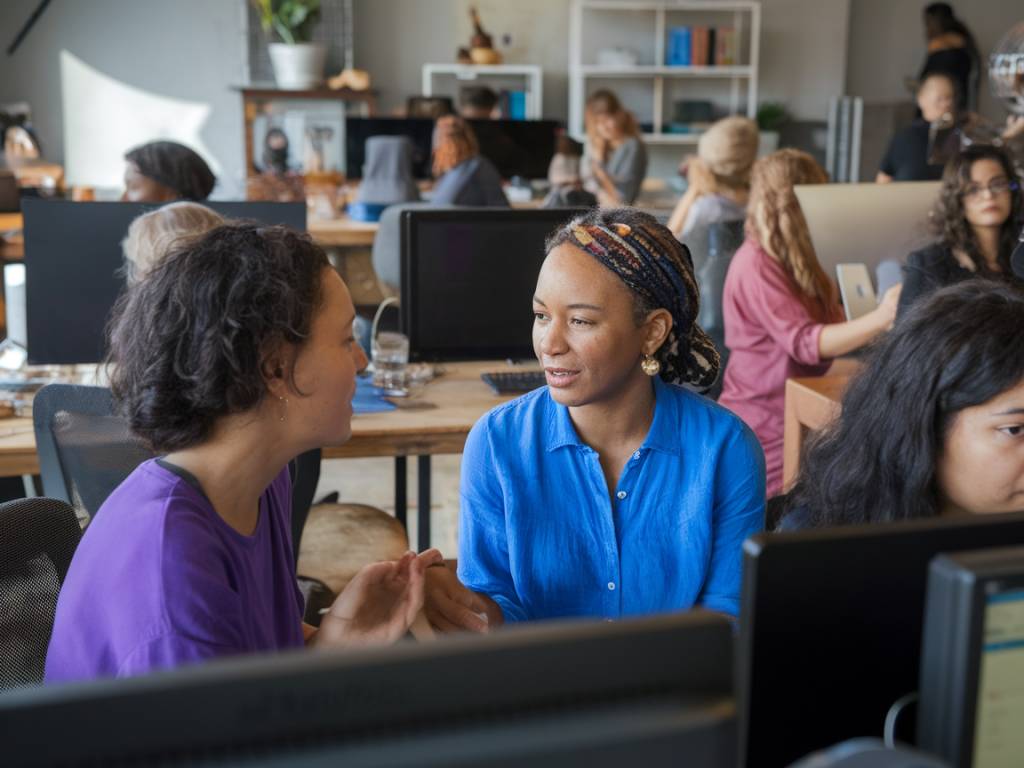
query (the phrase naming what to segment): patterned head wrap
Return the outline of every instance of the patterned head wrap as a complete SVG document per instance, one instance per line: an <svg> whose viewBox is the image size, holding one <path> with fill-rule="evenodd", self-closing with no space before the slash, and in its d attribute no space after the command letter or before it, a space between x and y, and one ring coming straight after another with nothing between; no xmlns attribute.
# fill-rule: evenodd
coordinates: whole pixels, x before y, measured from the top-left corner
<svg viewBox="0 0 1024 768"><path fill-rule="evenodd" d="M655 356L662 365L660 376L669 383L690 384L701 389L709 388L717 378L720 365L719 354L710 338L696 323L699 309L699 293L688 249L651 216L629 209L613 209L588 214L570 223L550 241L548 250L563 243L569 243L591 255L620 278L649 309L664 308L670 312L674 323L669 335ZM617 219L626 219L633 223L615 223Z"/></svg>

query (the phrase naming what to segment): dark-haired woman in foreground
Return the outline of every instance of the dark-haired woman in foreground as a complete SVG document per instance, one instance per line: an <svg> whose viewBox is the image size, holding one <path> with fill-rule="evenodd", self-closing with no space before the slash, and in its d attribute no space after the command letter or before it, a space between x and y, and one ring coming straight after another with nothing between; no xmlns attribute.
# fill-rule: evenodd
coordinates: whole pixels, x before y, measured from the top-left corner
<svg viewBox="0 0 1024 768"><path fill-rule="evenodd" d="M904 269L905 277L899 303L898 317L919 299L942 287L979 276L1009 280L1024 288L1024 284L1013 276L1009 259L1018 241L1024 206L1024 197L1009 157L1003 149L989 145L973 145L963 150L946 165L938 201L932 213L932 222L939 237L937 242L911 254Z"/></svg>
<svg viewBox="0 0 1024 768"><path fill-rule="evenodd" d="M494 601L476 608L492 621L522 621L574 616L608 618L687 609L695 605L735 615L738 609L742 540L763 528L764 472L761 450L752 432L734 414L679 384L707 387L716 379L719 355L697 324L698 296L688 252L669 230L652 217L629 208L593 211L567 224L551 238L534 295L534 348L549 385L494 409L476 423L466 443L462 471L458 575L469 589ZM471 601L457 585L434 590L426 611L434 626L476 629ZM445 569L432 568L428 578L455 580Z"/></svg>
<svg viewBox="0 0 1024 768"><path fill-rule="evenodd" d="M288 461L311 448L344 442L350 436L355 373L367 360L352 336L353 306L346 288L319 248L306 238L282 228L237 224L220 226L168 256L118 302L110 332L113 394L132 431L163 457L143 463L107 499L82 537L61 592L46 664L46 682L141 674L221 656L286 649L304 644L349 645L392 641L405 633L422 604L423 569L441 558L437 550L363 568L337 599L317 631L303 624L290 534L291 496Z"/></svg>
<svg viewBox="0 0 1024 768"><path fill-rule="evenodd" d="M866 366L847 388L839 420L810 443L801 461L798 479L784 501L781 530L931 517L946 514L983 514L1024 510L1024 310L1024 293L999 282L977 280L939 291L916 306L871 352Z"/></svg>

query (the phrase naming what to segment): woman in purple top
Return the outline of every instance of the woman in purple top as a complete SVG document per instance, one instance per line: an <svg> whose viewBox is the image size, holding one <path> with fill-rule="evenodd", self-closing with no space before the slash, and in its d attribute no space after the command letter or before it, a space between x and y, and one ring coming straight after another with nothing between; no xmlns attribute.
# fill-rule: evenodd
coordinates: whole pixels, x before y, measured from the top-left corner
<svg viewBox="0 0 1024 768"><path fill-rule="evenodd" d="M899 285L887 291L877 309L853 321L843 322L835 285L819 264L793 186L827 182L827 175L809 154L786 148L761 159L754 165L747 219L748 238L731 261L723 292L725 343L730 352L719 402L741 417L756 434L765 453L768 497L782 492L784 390L786 378L823 375L832 359L860 348L892 325L899 296Z"/></svg>
<svg viewBox="0 0 1024 768"><path fill-rule="evenodd" d="M135 675L228 655L286 649L310 644L339 646L391 641L403 635L422 605L424 568L441 559L437 550L365 567L339 596L318 630L303 624L290 538L290 481L287 464L295 456L314 447L343 442L349 437L356 370L367 361L352 336L353 306L347 290L320 249L307 238L282 228L228 223L180 246L117 303L110 331L113 395L135 434L164 456L139 466L102 505L77 550L60 595L46 665L46 682Z"/></svg>

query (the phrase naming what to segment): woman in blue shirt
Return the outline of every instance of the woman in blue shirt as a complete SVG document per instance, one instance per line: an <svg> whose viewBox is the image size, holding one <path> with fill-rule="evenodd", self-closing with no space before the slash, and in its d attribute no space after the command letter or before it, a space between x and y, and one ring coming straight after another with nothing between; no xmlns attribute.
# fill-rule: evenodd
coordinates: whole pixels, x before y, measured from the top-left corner
<svg viewBox="0 0 1024 768"><path fill-rule="evenodd" d="M753 433L732 413L681 385L707 388L718 375L718 353L697 323L698 294L687 249L652 217L629 208L588 212L552 236L534 296L534 347L549 385L492 410L475 425L467 441L462 466L459 576L465 587L494 601L490 604L448 587L432 587L428 617L439 628L483 629L470 613L487 613L492 628L498 622L574 616L612 618L701 607L732 614L738 611L742 541L763 527L765 478L762 452Z"/></svg>

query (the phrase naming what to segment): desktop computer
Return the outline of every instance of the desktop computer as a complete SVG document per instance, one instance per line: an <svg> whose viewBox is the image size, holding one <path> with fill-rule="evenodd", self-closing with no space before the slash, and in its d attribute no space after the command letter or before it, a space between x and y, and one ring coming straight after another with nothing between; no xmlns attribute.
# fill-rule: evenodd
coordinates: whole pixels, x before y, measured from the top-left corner
<svg viewBox="0 0 1024 768"><path fill-rule="evenodd" d="M105 328L110 311L124 286L122 242L132 221L138 216L159 207L151 204L120 202L75 202L63 200L26 199L23 203L25 252L25 276L26 338L29 364L70 364L99 362L104 356ZM208 201L204 204L227 218L256 220L269 225L281 224L300 231L306 230L306 207L303 203L233 202Z"/></svg>
<svg viewBox="0 0 1024 768"><path fill-rule="evenodd" d="M757 768L780 768L813 751L854 737L881 736L888 709L900 698L917 690L929 562L938 554L988 548L1024 545L1024 513L924 520L758 535L745 542L737 668L737 696L741 764Z"/></svg>
<svg viewBox="0 0 1024 768"><path fill-rule="evenodd" d="M287 654L222 661L146 677L12 691L0 697L0 735L5 765L16 765L315 766L562 766L572 764L616 768L626 765L732 768L735 760L735 725L732 697L732 630L727 618L699 612L620 622L559 622L507 629L487 636L467 636L365 651L298 651Z"/></svg>
<svg viewBox="0 0 1024 768"><path fill-rule="evenodd" d="M545 241L553 232L584 209L534 209L460 208L456 209L412 209L403 212L401 222L401 325L410 342L410 360L438 362L461 360L534 359L532 343L532 299L540 269L545 257Z"/></svg>
<svg viewBox="0 0 1024 768"><path fill-rule="evenodd" d="M1024 558L1024 547L961 552L936 558L930 567L920 671L921 681L918 714L918 746L947 760L953 768L1011 768L1024 762Z"/></svg>

